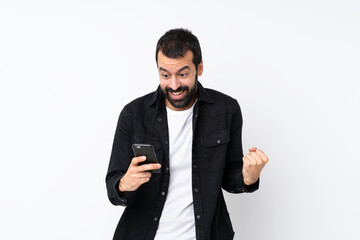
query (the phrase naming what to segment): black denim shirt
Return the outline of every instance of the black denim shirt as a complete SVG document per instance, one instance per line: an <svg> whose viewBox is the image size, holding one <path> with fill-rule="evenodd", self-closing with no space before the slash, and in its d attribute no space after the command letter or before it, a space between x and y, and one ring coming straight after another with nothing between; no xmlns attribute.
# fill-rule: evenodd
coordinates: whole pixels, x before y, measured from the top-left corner
<svg viewBox="0 0 360 240"><path fill-rule="evenodd" d="M126 105L120 114L114 139L106 181L109 200L115 205L121 205L126 207L115 231L114 240L141 240L154 239L167 195L171 174L169 166L169 140L167 118L164 96L159 86L156 91L139 98ZM192 192L194 209L196 236L196 240L222 240L233 239L234 233L221 189L233 193L252 192L258 189L259 181L248 186L244 184L242 172L242 159L243 155L241 135L242 127L242 119L240 107L235 99L214 90L206 89L199 83L197 98L193 112L192 180ZM124 197L118 190L118 185L121 177L125 174L134 155L130 146L134 143L145 143L153 145L158 159L162 166L160 174L153 174L149 182L142 185L135 191L128 194Z"/></svg>

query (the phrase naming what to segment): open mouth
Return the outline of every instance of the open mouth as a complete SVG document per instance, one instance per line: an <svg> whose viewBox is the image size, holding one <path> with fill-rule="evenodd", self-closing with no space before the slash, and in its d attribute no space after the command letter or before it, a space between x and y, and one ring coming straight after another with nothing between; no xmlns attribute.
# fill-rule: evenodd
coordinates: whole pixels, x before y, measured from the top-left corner
<svg viewBox="0 0 360 240"><path fill-rule="evenodd" d="M181 91L179 92L175 92L171 93L176 96L177 96L184 92L185 91Z"/></svg>
<svg viewBox="0 0 360 240"><path fill-rule="evenodd" d="M185 92L185 90L181 91L175 92L169 92L169 93L173 99L180 99L184 96Z"/></svg>

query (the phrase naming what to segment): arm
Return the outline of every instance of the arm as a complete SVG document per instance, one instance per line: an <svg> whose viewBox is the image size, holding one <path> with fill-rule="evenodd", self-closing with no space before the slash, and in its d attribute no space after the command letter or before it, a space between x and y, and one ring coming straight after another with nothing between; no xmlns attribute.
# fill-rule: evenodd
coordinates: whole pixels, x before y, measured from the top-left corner
<svg viewBox="0 0 360 240"><path fill-rule="evenodd" d="M160 164L144 164L140 166L138 164L146 160L145 156L134 157L131 149L132 141L132 135L130 125L124 109L120 115L115 134L108 171L106 178L106 182L109 200L115 205L119 205L126 206L133 199L137 189L143 184L149 181L151 177L149 170L153 170L161 168Z"/></svg>
<svg viewBox="0 0 360 240"><path fill-rule="evenodd" d="M132 140L131 137L130 124L129 124L125 109L123 109L119 117L115 133L110 160L106 177L106 184L108 196L109 199L112 204L126 206L131 199L135 193L121 193L119 189L119 184L121 179L125 174L130 164L130 162L133 156L131 149Z"/></svg>
<svg viewBox="0 0 360 240"><path fill-rule="evenodd" d="M231 128L230 131L230 140L228 144L224 174L222 182L222 188L227 191L232 193L253 192L259 188L259 178L257 181L245 184L244 180L243 169L243 162L242 135L242 117L240 107L237 101L235 105L235 110L233 115Z"/></svg>

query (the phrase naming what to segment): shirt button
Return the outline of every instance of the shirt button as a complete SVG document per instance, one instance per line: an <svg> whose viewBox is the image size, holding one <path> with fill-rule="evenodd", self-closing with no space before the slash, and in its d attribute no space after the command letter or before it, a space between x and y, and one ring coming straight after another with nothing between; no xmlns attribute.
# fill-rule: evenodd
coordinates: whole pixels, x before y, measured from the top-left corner
<svg viewBox="0 0 360 240"><path fill-rule="evenodd" d="M197 165L194 164L193 167L196 168L197 168Z"/></svg>
<svg viewBox="0 0 360 240"><path fill-rule="evenodd" d="M197 116L199 115L195 114L195 118L197 118Z"/></svg>
<svg viewBox="0 0 360 240"><path fill-rule="evenodd" d="M159 122L163 120L162 119L160 116L158 119Z"/></svg>
<svg viewBox="0 0 360 240"><path fill-rule="evenodd" d="M166 171L169 171L169 169L170 168L166 167Z"/></svg>
<svg viewBox="0 0 360 240"><path fill-rule="evenodd" d="M218 145L220 143L222 142L219 140L217 140Z"/></svg>
<svg viewBox="0 0 360 240"><path fill-rule="evenodd" d="M200 219L200 215L197 215L196 218L199 219Z"/></svg>
<svg viewBox="0 0 360 240"><path fill-rule="evenodd" d="M157 222L158 220L157 216L156 218L155 216L154 221Z"/></svg>
<svg viewBox="0 0 360 240"><path fill-rule="evenodd" d="M165 194L165 192L164 192L161 193L163 197Z"/></svg>
<svg viewBox="0 0 360 240"><path fill-rule="evenodd" d="M196 188L193 190L196 192L198 192L198 189Z"/></svg>

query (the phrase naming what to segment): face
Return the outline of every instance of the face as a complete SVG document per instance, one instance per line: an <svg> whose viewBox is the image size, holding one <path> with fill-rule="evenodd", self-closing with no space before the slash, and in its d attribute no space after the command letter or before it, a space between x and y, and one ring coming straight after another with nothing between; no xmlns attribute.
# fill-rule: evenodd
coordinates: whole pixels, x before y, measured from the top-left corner
<svg viewBox="0 0 360 240"><path fill-rule="evenodd" d="M195 66L192 61L193 57L193 53L191 51L187 51L184 57L174 59L164 56L160 50L158 53L158 68L160 79L160 85L163 92L165 96L165 102L166 106L173 110L179 111L188 109L192 106L196 98L197 82L197 77L201 76L203 68L202 61L198 66L197 72Z"/></svg>

